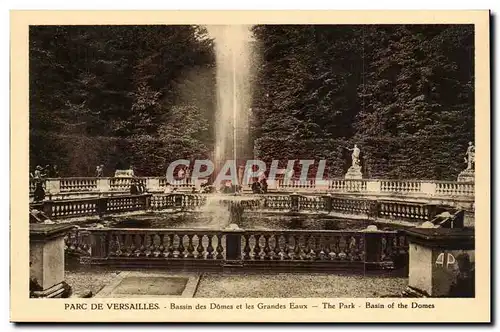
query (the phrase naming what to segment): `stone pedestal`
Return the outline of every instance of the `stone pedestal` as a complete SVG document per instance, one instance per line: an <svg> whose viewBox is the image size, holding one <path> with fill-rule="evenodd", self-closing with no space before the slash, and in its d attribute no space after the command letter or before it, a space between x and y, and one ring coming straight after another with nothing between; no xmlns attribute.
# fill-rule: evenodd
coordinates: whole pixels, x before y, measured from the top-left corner
<svg viewBox="0 0 500 332"><path fill-rule="evenodd" d="M473 169L467 169L463 171L458 175L457 182L475 182L475 173Z"/></svg>
<svg viewBox="0 0 500 332"><path fill-rule="evenodd" d="M64 280L65 263L64 256L64 236L75 226L64 224L30 224L30 297L45 297L49 298L68 297L71 292L71 288Z"/></svg>
<svg viewBox="0 0 500 332"><path fill-rule="evenodd" d="M240 228L237 224L232 223L225 229L226 243L226 259L224 265L225 269L234 267L237 268L242 268L243 264L241 253L242 233L243 235L244 230Z"/></svg>
<svg viewBox="0 0 500 332"><path fill-rule="evenodd" d="M390 261L381 261L382 244L381 237L382 232L374 225L370 225L362 231L364 234L364 246L365 258L364 267L365 271L385 269L392 269L394 264Z"/></svg>
<svg viewBox="0 0 500 332"><path fill-rule="evenodd" d="M330 181L321 179L319 180L315 180L315 182L314 187L316 191L321 191L325 192L328 191L329 187L329 182Z"/></svg>
<svg viewBox="0 0 500 332"><path fill-rule="evenodd" d="M111 189L110 188L110 180L107 178L98 178L97 181L97 187L99 192L104 193L109 193Z"/></svg>
<svg viewBox="0 0 500 332"><path fill-rule="evenodd" d="M299 195L296 193L294 193L290 195L291 205L290 210L293 212L298 212L299 210Z"/></svg>
<svg viewBox="0 0 500 332"><path fill-rule="evenodd" d="M345 179L362 179L361 167L359 166L351 166L345 175Z"/></svg>
<svg viewBox="0 0 500 332"><path fill-rule="evenodd" d="M409 286L402 294L407 297L474 297L474 282L475 278L474 265L475 260L474 251L474 229L426 228L415 228L407 231L407 236L409 243Z"/></svg>
<svg viewBox="0 0 500 332"><path fill-rule="evenodd" d="M161 192L160 185L160 179L158 178L147 178L146 181L146 187L148 192Z"/></svg>
<svg viewBox="0 0 500 332"><path fill-rule="evenodd" d="M61 190L60 187L60 179L47 179L46 182L46 193L50 195L54 195L59 194Z"/></svg>

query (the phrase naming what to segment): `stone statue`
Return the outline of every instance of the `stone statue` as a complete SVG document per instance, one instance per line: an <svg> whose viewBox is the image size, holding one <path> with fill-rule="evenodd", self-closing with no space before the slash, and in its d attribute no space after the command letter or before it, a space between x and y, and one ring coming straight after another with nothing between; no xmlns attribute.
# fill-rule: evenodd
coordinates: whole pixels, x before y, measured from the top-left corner
<svg viewBox="0 0 500 332"><path fill-rule="evenodd" d="M472 142L469 142L469 146L468 146L466 154L465 161L467 164L467 170L470 170L474 168L475 160L475 148Z"/></svg>
<svg viewBox="0 0 500 332"><path fill-rule="evenodd" d="M457 181L460 182L474 182L475 180L475 170L474 172L475 164L475 148L472 142L469 142L469 144L464 159L464 163L468 164L467 165L467 168L458 175Z"/></svg>
<svg viewBox="0 0 500 332"><path fill-rule="evenodd" d="M357 146L355 143L353 150L348 148L349 151L353 151L352 154L352 166L355 167L359 166L360 164L360 158L359 160L360 154L360 150Z"/></svg>
<svg viewBox="0 0 500 332"><path fill-rule="evenodd" d="M355 144L353 149L347 148L347 150L352 151L352 164L350 168L348 170L345 176L346 179L362 179L361 167L360 162L360 150L356 144Z"/></svg>

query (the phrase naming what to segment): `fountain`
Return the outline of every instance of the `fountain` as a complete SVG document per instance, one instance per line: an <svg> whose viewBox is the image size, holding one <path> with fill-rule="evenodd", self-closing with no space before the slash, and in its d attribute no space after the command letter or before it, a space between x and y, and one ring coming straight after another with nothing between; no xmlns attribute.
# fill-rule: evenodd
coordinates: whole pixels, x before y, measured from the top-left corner
<svg viewBox="0 0 500 332"><path fill-rule="evenodd" d="M216 169L220 170L227 159L232 161L233 167L230 176L233 195L221 194L209 195L206 206L202 210L207 213L212 213L213 219L220 226L227 226L227 224L236 224L241 221L243 210L258 206L260 202L260 198L239 195L240 181L242 176L239 172L237 161L239 156L243 154L248 144L248 111L250 104L250 71L251 49L250 45L251 35L249 26L237 25L229 25L225 26L207 26L208 33L214 40L216 59L217 101L217 113L215 155L215 161ZM218 189L222 181L216 178L214 185Z"/></svg>

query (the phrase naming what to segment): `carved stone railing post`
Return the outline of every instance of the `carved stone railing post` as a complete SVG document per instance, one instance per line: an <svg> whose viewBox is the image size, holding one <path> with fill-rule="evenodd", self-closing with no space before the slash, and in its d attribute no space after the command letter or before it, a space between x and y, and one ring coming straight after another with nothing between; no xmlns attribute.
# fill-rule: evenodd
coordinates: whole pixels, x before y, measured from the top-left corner
<svg viewBox="0 0 500 332"><path fill-rule="evenodd" d="M235 224L231 224L225 229L224 236L225 234L226 250L226 265L232 265L230 266L238 265L242 265L241 245L242 241L242 235L244 232L244 230L240 228Z"/></svg>
<svg viewBox="0 0 500 332"><path fill-rule="evenodd" d="M154 178L147 178L146 181L146 187L149 193L150 192L159 192L161 191L160 184L160 178L156 178L158 177Z"/></svg>
<svg viewBox="0 0 500 332"><path fill-rule="evenodd" d="M94 260L100 260L104 259L108 257L108 248L110 240L109 232L104 230L96 229L98 230L92 230L91 235L91 258Z"/></svg>
<svg viewBox="0 0 500 332"><path fill-rule="evenodd" d="M97 214L101 217L106 214L107 211L108 199L107 197L98 197L96 206Z"/></svg>
<svg viewBox="0 0 500 332"><path fill-rule="evenodd" d="M45 297L52 298L69 297L71 292L71 287L64 281L65 275L65 271L64 236L75 226L66 224L30 224L30 297Z"/></svg>
<svg viewBox="0 0 500 332"><path fill-rule="evenodd" d="M99 192L104 193L110 192L110 179L108 178L98 178L97 181L97 187Z"/></svg>
<svg viewBox="0 0 500 332"><path fill-rule="evenodd" d="M376 180L367 180L366 183L366 191L370 193L380 193L381 191L380 181Z"/></svg>
<svg viewBox="0 0 500 332"><path fill-rule="evenodd" d="M426 204L427 214L427 220L432 220L437 214L438 210L436 205L434 204Z"/></svg>
<svg viewBox="0 0 500 332"><path fill-rule="evenodd" d="M475 272L474 233L473 229L429 228L412 228L406 232L409 245L409 269L408 288L403 292L403 296L414 297L475 297Z"/></svg>
<svg viewBox="0 0 500 332"><path fill-rule="evenodd" d="M376 220L378 217L379 213L378 208L379 210L379 206L378 201L374 200L368 202L368 218L371 220Z"/></svg>
<svg viewBox="0 0 500 332"><path fill-rule="evenodd" d="M377 227L373 225L369 225L366 229L362 231L364 234L364 249L365 257L364 261L365 265L365 270L373 270L377 269L381 261L382 244L381 239L381 234Z"/></svg>
<svg viewBox="0 0 500 332"><path fill-rule="evenodd" d="M426 195L433 196L436 194L436 183L432 182L422 182L420 187L421 193Z"/></svg>
<svg viewBox="0 0 500 332"><path fill-rule="evenodd" d="M324 207L327 212L331 212L332 210L332 197L329 193L328 195L322 196L322 197L324 201Z"/></svg>
<svg viewBox="0 0 500 332"><path fill-rule="evenodd" d="M50 219L53 215L53 208L54 202L49 200L50 201L44 201L43 204L43 213Z"/></svg>
<svg viewBox="0 0 500 332"><path fill-rule="evenodd" d="M46 179L46 193L50 195L59 194L61 191L60 184L60 180L61 179L57 178Z"/></svg>
<svg viewBox="0 0 500 332"><path fill-rule="evenodd" d="M150 210L151 206L151 199L152 195L151 194L147 194L145 195L144 196L144 209L146 210Z"/></svg>
<svg viewBox="0 0 500 332"><path fill-rule="evenodd" d="M290 195L291 204L290 209L290 210L294 212L298 212L299 210L299 195L295 193L294 193Z"/></svg>
<svg viewBox="0 0 500 332"><path fill-rule="evenodd" d="M174 200L174 206L177 208L182 208L183 198L184 195L182 194L173 194Z"/></svg>

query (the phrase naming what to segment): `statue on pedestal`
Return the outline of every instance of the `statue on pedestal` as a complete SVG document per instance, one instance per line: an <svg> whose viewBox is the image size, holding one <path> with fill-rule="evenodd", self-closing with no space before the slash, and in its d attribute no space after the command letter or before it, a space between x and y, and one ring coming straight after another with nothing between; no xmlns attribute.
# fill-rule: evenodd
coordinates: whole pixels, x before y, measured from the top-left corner
<svg viewBox="0 0 500 332"><path fill-rule="evenodd" d="M475 148L472 142L469 142L469 145L467 149L465 160L468 166L467 165L467 170L469 170L473 169L473 166L475 162Z"/></svg>
<svg viewBox="0 0 500 332"><path fill-rule="evenodd" d="M360 161L360 150L356 144L355 144L353 149L347 148L347 150L352 151L352 164L350 168L348 170L345 176L346 179L361 179L362 177Z"/></svg>
<svg viewBox="0 0 500 332"><path fill-rule="evenodd" d="M472 142L469 142L468 149L467 147L466 155L463 162L467 164L467 168L459 174L457 181L460 182L474 182L475 176L475 171L474 173L475 165L475 147Z"/></svg>
<svg viewBox="0 0 500 332"><path fill-rule="evenodd" d="M360 162L359 158L360 154L360 150L355 143L353 150L348 148L349 151L353 151L352 156L352 165L351 167L359 166Z"/></svg>

